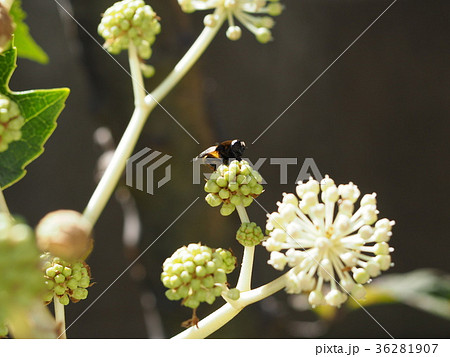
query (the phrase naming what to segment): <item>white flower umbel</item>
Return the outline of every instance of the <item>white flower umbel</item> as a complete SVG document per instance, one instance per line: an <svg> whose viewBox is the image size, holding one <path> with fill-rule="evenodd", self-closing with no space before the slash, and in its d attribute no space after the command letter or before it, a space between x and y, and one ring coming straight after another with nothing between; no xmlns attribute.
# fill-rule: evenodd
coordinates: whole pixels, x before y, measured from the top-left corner
<svg viewBox="0 0 450 357"><path fill-rule="evenodd" d="M392 234L391 229L395 222L385 218L378 220L378 213L376 205L376 194L367 194L362 197L359 208L355 211L354 206L360 195L358 187L352 183L336 186L333 180L327 176L321 182L311 179L305 183L299 182L296 191L297 195L284 193L282 202L278 202L278 211L268 215L267 226L269 237L263 244L271 254L268 263L278 270L283 270L286 265L292 268L287 275L285 288L288 293L296 294L304 292L309 294L309 302L313 307L324 304L339 306L346 301L349 293L357 299L365 298L365 290L363 285L392 266L390 253L394 250L388 246L388 242Z"/></svg>
<svg viewBox="0 0 450 357"><path fill-rule="evenodd" d="M241 36L241 28L235 24L235 18L250 31L254 34L257 40L262 43L266 43L272 40L272 35L270 30L275 23L271 16L277 16L281 14L283 7L278 0L177 0L183 11L189 13L199 10L205 10L222 8L226 11L228 19L228 28L226 32L227 37L231 40L238 40ZM210 14L205 17L204 22L205 26L214 26L217 22L216 15Z"/></svg>

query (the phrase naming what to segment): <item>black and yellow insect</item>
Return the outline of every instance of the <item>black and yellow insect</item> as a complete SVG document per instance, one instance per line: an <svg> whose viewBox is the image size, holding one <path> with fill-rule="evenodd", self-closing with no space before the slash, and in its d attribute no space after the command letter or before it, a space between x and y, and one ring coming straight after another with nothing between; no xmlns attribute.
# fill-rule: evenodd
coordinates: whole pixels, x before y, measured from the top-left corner
<svg viewBox="0 0 450 357"><path fill-rule="evenodd" d="M214 158L223 160L223 164L228 164L230 159L235 159L241 161L243 153L246 148L245 142L240 140L235 139L231 140L224 141L217 145L216 146L212 146L205 150L200 154L199 154L197 158Z"/></svg>

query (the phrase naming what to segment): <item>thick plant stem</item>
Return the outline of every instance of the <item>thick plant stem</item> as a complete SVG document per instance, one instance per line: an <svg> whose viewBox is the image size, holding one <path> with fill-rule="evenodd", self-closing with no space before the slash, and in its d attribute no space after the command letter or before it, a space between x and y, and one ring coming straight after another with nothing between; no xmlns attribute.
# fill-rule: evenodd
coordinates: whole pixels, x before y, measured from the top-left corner
<svg viewBox="0 0 450 357"><path fill-rule="evenodd" d="M130 121L115 151L110 163L102 177L89 202L83 214L94 226L114 190L126 165L126 161L130 157L142 129L144 125L149 112L147 108L136 107Z"/></svg>
<svg viewBox="0 0 450 357"><path fill-rule="evenodd" d="M192 339L201 338L205 338L223 326L237 315L244 307L261 300L275 293L285 287L285 278L287 273L269 283L256 289L242 293L240 299L233 302L233 305L227 303L210 315L203 319L198 323L198 327L194 326L173 337L174 338Z"/></svg>
<svg viewBox="0 0 450 357"><path fill-rule="evenodd" d="M65 310L64 305L60 303L59 298L55 295L53 300L55 313L55 317L56 323L58 327L58 335L59 333L58 339L66 339L67 337L66 333L65 316Z"/></svg>
<svg viewBox="0 0 450 357"><path fill-rule="evenodd" d="M240 274L236 288L242 292L247 291L251 289L251 279L253 264L255 247L244 247L244 253L242 261ZM236 208L242 223L250 223L245 207L242 205L237 205Z"/></svg>
<svg viewBox="0 0 450 357"><path fill-rule="evenodd" d="M218 20L215 27L206 27L188 51L165 80L150 94L146 96L142 102L139 99L141 91L138 84L134 84L135 98L135 102L140 104L136 107L128 125L106 170L91 198L84 212L84 216L94 225L98 219L105 206L112 194L126 165L127 159L131 156L138 139L149 114L165 96L183 77L186 73L198 59L210 43L225 20L224 10L216 11L218 16ZM141 75L139 67L139 75L135 75L135 67L136 61L130 57L131 76L138 79Z"/></svg>
<svg viewBox="0 0 450 357"><path fill-rule="evenodd" d="M132 80L134 97L134 101L135 107L141 107L145 106L144 98L146 93L142 74L140 67L140 60L138 56L136 47L132 42L129 47L129 61L130 69Z"/></svg>

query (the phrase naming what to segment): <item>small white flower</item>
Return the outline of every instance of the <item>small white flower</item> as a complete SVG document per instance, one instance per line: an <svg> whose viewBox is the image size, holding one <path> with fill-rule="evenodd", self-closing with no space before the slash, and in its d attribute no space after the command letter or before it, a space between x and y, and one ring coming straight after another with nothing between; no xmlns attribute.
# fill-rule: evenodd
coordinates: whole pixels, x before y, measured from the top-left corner
<svg viewBox="0 0 450 357"><path fill-rule="evenodd" d="M235 24L235 18L244 26L255 35L256 39L262 43L266 43L272 40L272 35L270 30L275 23L271 16L277 16L281 14L283 7L278 0L178 0L178 2L184 12L190 13L199 10L221 9L226 12L228 23L228 28L226 32L227 37L231 40L238 40L241 36L241 28ZM215 26L217 23L215 15L210 14L205 17L204 24L211 27Z"/></svg>
<svg viewBox="0 0 450 357"><path fill-rule="evenodd" d="M391 228L396 223L385 218L379 220L375 193L364 195L361 200L360 207L355 211L356 202L360 196L359 188L353 183L336 186L333 180L327 176L320 183L312 179L304 183L300 182L296 189L297 196L284 193L282 202L278 202L278 210L268 215L266 229L270 231L268 239L262 244L272 253L268 264L281 271L286 266L292 268L286 276L286 292L296 294L303 292L309 293L308 300L313 307L323 304L339 306L345 302L349 294L358 299L364 298L365 292L363 285L392 266L390 253L394 250L387 243L392 235Z"/></svg>

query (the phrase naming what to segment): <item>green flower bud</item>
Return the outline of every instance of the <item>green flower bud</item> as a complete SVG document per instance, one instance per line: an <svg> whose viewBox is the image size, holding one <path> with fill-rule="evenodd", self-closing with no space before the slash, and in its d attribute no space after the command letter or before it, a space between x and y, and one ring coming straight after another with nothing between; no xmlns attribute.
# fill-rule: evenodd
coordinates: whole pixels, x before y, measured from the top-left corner
<svg viewBox="0 0 450 357"><path fill-rule="evenodd" d="M214 294L211 290L208 290L208 291L205 298L205 302L206 302L211 305L213 302L214 304L214 302L216 298Z"/></svg>
<svg viewBox="0 0 450 357"><path fill-rule="evenodd" d="M214 207L218 206L222 203L222 199L217 195L215 194L211 194L210 192L205 198L206 202L211 206Z"/></svg>
<svg viewBox="0 0 450 357"><path fill-rule="evenodd" d="M187 262L183 264L185 268L188 273L193 273L195 270L195 266L194 262L190 261Z"/></svg>
<svg viewBox="0 0 450 357"><path fill-rule="evenodd" d="M214 277L215 283L223 284L224 283L227 281L227 278L224 270L220 269L219 269L214 273Z"/></svg>
<svg viewBox="0 0 450 357"><path fill-rule="evenodd" d="M240 191L242 195L246 196L250 194L251 192L251 188L247 185L243 185L240 187Z"/></svg>
<svg viewBox="0 0 450 357"><path fill-rule="evenodd" d="M224 177L220 177L216 180L216 184L220 187L222 187L222 188L227 186L228 184L228 180Z"/></svg>
<svg viewBox="0 0 450 357"><path fill-rule="evenodd" d="M215 297L221 296L223 290L222 287L218 286L215 286L212 290L214 295L217 296Z"/></svg>
<svg viewBox="0 0 450 357"><path fill-rule="evenodd" d="M58 285L54 287L54 291L56 295L60 296L65 294L66 290L66 288L64 286Z"/></svg>
<svg viewBox="0 0 450 357"><path fill-rule="evenodd" d="M253 197L249 196L242 198L242 202L244 207L248 207L253 201Z"/></svg>
<svg viewBox="0 0 450 357"><path fill-rule="evenodd" d="M180 275L180 277L183 283L189 283L192 279L192 277L190 273L186 271L183 271Z"/></svg>
<svg viewBox="0 0 450 357"><path fill-rule="evenodd" d="M201 285L201 280L197 279L192 279L191 282L190 287L195 291L199 289L200 289Z"/></svg>
<svg viewBox="0 0 450 357"><path fill-rule="evenodd" d="M65 276L63 274L59 274L55 276L54 279L55 283L60 284L64 282L65 280Z"/></svg>
<svg viewBox="0 0 450 357"><path fill-rule="evenodd" d="M54 276L58 273L57 272L53 267L46 269L45 273L48 277L53 278L51 277L56 277Z"/></svg>
<svg viewBox="0 0 450 357"><path fill-rule="evenodd" d="M49 290L52 290L54 288L55 284L56 283L52 280L45 280L44 283L45 287Z"/></svg>
<svg viewBox="0 0 450 357"><path fill-rule="evenodd" d="M278 16L282 13L283 9L283 5L277 2L278 3L272 3L267 6L267 13L271 16Z"/></svg>
<svg viewBox="0 0 450 357"><path fill-rule="evenodd" d="M72 269L68 267L64 267L62 271L62 274L66 277L70 276L72 273Z"/></svg>
<svg viewBox="0 0 450 357"><path fill-rule="evenodd" d="M213 287L215 283L213 276L209 275L202 280L202 284L205 288L209 288L208 289Z"/></svg>
<svg viewBox="0 0 450 357"><path fill-rule="evenodd" d="M238 206L242 204L242 197L237 195L233 195L230 199L230 203L236 206Z"/></svg>
<svg viewBox="0 0 450 357"><path fill-rule="evenodd" d="M60 303L63 305L68 305L70 301L68 295L64 295L64 296L58 298Z"/></svg>
<svg viewBox="0 0 450 357"><path fill-rule="evenodd" d="M191 308L192 309L196 309L200 304L200 302L192 296L186 299L183 304L187 307Z"/></svg>
<svg viewBox="0 0 450 357"><path fill-rule="evenodd" d="M165 292L166 297L170 300L178 300L180 297L178 293L174 290L170 289Z"/></svg>
<svg viewBox="0 0 450 357"><path fill-rule="evenodd" d="M240 291L238 289L234 288L235 289L230 289L227 293L227 297L231 299L232 300L238 300L240 297Z"/></svg>
<svg viewBox="0 0 450 357"><path fill-rule="evenodd" d="M67 288L71 290L75 290L78 286L78 281L77 281L74 279L70 279L66 284Z"/></svg>
<svg viewBox="0 0 450 357"><path fill-rule="evenodd" d="M177 290L177 292L179 295L181 299L183 299L187 297L189 293L189 289L190 290L188 285L181 285Z"/></svg>
<svg viewBox="0 0 450 357"><path fill-rule="evenodd" d="M226 216L227 216L234 212L236 206L230 203L224 203L221 208L220 211L221 215Z"/></svg>
<svg viewBox="0 0 450 357"><path fill-rule="evenodd" d="M201 289L196 292L194 296L196 300L200 302L200 303L205 301L207 292L206 291L206 290Z"/></svg>
<svg viewBox="0 0 450 357"><path fill-rule="evenodd" d="M206 275L206 268L203 266L197 266L195 271L196 275L196 276L201 277L207 276Z"/></svg>
<svg viewBox="0 0 450 357"><path fill-rule="evenodd" d="M155 68L153 66L145 64L146 63L141 63L140 66L140 68L144 77L146 78L150 78L154 76L155 72Z"/></svg>
<svg viewBox="0 0 450 357"><path fill-rule="evenodd" d="M225 189L221 189L219 192L219 197L223 200L225 200L229 198L230 194L230 192L229 191Z"/></svg>
<svg viewBox="0 0 450 357"><path fill-rule="evenodd" d="M236 192L239 188L239 183L237 182L230 182L228 185L228 190L232 192Z"/></svg>

